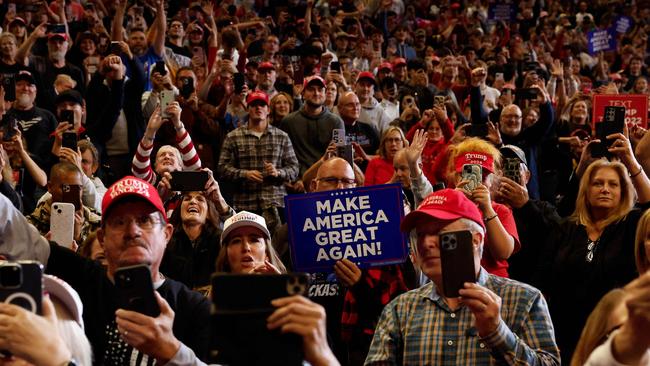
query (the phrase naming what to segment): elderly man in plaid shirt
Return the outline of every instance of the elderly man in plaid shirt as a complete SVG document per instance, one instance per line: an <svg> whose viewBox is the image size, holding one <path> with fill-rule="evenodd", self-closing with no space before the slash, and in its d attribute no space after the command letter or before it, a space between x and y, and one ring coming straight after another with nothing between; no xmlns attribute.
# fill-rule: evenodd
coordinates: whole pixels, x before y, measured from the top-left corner
<svg viewBox="0 0 650 366"><path fill-rule="evenodd" d="M269 124L268 120L269 108L269 99L267 94L261 91L256 91L249 94L246 101L249 115L248 124L231 131L227 136L224 142L218 166L218 173L224 178L240 184L233 197L233 206L237 211L244 210L256 213L264 217L269 225L271 231L283 220L283 210L278 208L284 207L284 197L287 193L284 184L293 181L297 178L299 166L292 144L287 134L281 130Z"/></svg>
<svg viewBox="0 0 650 366"><path fill-rule="evenodd" d="M385 307L377 326L365 365L560 365L560 354L554 338L553 327L546 302L539 290L516 281L488 274L480 265L485 233L484 221L489 221L491 217L483 218L477 207L461 191L446 189L431 193L416 210L407 215L402 223L402 230L407 231L414 229L417 235L416 263L433 282L399 296ZM444 249L439 238L441 234L454 232L460 238L460 230L470 235L473 261L455 263L451 271L442 272L441 251L462 248L459 242L445 241ZM455 295L450 294L452 287L452 278L442 279L447 272L457 274L465 264L473 266L476 282L465 282Z"/></svg>

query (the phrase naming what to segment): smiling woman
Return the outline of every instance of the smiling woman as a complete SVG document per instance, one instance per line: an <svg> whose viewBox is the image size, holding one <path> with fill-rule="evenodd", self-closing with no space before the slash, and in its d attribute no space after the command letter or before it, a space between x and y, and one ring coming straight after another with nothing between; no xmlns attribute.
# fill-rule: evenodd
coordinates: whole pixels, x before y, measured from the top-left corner
<svg viewBox="0 0 650 366"><path fill-rule="evenodd" d="M189 287L202 292L209 287L211 274L215 271L215 262L221 246L219 223L219 216L213 202L207 198L204 192L185 192L181 199L181 203L172 214L170 221L175 228L173 235L166 249L161 266L161 272L167 276L184 283Z"/></svg>

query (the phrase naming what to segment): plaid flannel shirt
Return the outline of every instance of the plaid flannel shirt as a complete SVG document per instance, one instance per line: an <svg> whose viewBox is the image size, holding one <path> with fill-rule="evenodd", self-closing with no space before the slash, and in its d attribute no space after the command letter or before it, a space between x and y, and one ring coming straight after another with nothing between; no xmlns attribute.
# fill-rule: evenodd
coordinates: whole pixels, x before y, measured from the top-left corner
<svg viewBox="0 0 650 366"><path fill-rule="evenodd" d="M269 207L284 207L284 197L287 193L283 183L297 179L299 165L290 140L287 134L274 126L269 125L261 137L258 137L249 130L247 126L239 127L228 134L224 142L218 166L218 171L222 178L241 183L233 198L233 205L236 210L247 210L257 212ZM262 183L250 182L245 176L247 170L258 170L264 175L264 162L269 162L273 164L279 173L278 177L265 176Z"/></svg>
<svg viewBox="0 0 650 366"><path fill-rule="evenodd" d="M380 267L364 270L360 281L346 292L344 300L342 316L342 336L344 341L349 342L360 333L372 336L382 310L390 301L408 290L404 280L403 274L400 265L388 265Z"/></svg>
<svg viewBox="0 0 650 366"><path fill-rule="evenodd" d="M540 291L530 286L508 279L488 274L485 270L481 269L478 283L494 292L502 299L501 312L501 322L495 331L485 337L480 337L475 327L472 313L466 306L462 306L455 311L451 311L437 291L433 282L411 291L398 297L386 306L378 323L365 365L550 365L560 365L560 354L554 338L553 327L546 303Z"/></svg>

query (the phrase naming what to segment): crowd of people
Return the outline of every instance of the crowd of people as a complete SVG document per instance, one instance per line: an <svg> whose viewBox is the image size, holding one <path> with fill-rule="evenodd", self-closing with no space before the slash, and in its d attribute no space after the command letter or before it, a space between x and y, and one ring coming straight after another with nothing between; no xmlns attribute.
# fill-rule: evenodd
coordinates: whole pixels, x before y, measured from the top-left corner
<svg viewBox="0 0 650 366"><path fill-rule="evenodd" d="M134 0L29 0L14 2L0 2L0 117L0 261L37 260L45 266L43 309L38 315L11 304L0 304L0 364L21 360L38 365L86 364L107 365L204 365L211 351L210 306L213 273L286 274L294 271L285 196L394 183L402 186L405 216L400 227L410 241L406 262L363 269L347 258L338 260L328 273L311 273L307 294L275 299L267 328L301 336L304 360L314 365L531 364L558 365L650 365L650 135L647 131L650 65L650 3L642 1L320 0ZM440 235L459 231L470 232L476 283L466 283L457 296L448 297L441 267ZM119 308L114 276L121 267L148 264L161 315L154 317ZM623 130L602 136L593 103L598 95L639 97L645 106L626 118ZM72 242L50 241L54 204L72 200L74 204ZM208 182L198 190L180 190L173 180L177 172L203 172ZM593 41L598 31L608 31L608 47ZM475 181L464 174L468 165L479 170Z"/></svg>

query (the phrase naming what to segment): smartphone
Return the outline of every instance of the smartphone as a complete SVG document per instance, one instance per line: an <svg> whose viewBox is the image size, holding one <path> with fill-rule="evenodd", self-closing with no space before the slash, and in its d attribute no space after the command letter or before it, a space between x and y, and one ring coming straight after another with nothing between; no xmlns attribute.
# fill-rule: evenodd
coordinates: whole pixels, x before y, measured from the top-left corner
<svg viewBox="0 0 650 366"><path fill-rule="evenodd" d="M0 303L8 303L16 305L36 314L42 314L42 303L43 283L42 279L43 271L43 267L39 262L33 261L20 261L12 262L3 260L0 264Z"/></svg>
<svg viewBox="0 0 650 366"><path fill-rule="evenodd" d="M115 285L117 292L118 306L123 309L137 312L155 318L160 314L160 309L154 293L154 288L150 270L148 266L144 264L117 268L114 275Z"/></svg>
<svg viewBox="0 0 650 366"><path fill-rule="evenodd" d="M433 192L435 192L446 188L446 186L444 182L438 182L434 184L433 183L432 190L433 188Z"/></svg>
<svg viewBox="0 0 650 366"><path fill-rule="evenodd" d="M488 125L485 123L471 123L467 132L470 137L476 137L485 138L488 134Z"/></svg>
<svg viewBox="0 0 650 366"><path fill-rule="evenodd" d="M516 98L521 99L529 100L533 100L537 98L538 94L538 92L536 88L524 88L516 90L515 95L516 93Z"/></svg>
<svg viewBox="0 0 650 366"><path fill-rule="evenodd" d="M337 147L346 145L346 142L345 129L333 129L332 132L332 140L335 144Z"/></svg>
<svg viewBox="0 0 650 366"><path fill-rule="evenodd" d="M404 105L404 108L407 108L416 107L415 101L413 97L409 96L407 97L405 97L403 101Z"/></svg>
<svg viewBox="0 0 650 366"><path fill-rule="evenodd" d="M100 58L97 56L91 56L87 57L87 63L91 65L98 65L100 62Z"/></svg>
<svg viewBox="0 0 650 366"><path fill-rule="evenodd" d="M59 123L63 122L67 122L71 124L71 129L74 124L74 112L71 110L62 110L59 114Z"/></svg>
<svg viewBox="0 0 650 366"><path fill-rule="evenodd" d="M337 146L336 149L336 156L345 159L350 165L350 166L354 167L354 150L352 145L350 144L344 144L346 145Z"/></svg>
<svg viewBox="0 0 650 366"><path fill-rule="evenodd" d="M441 108L445 106L446 96L436 95L438 96L434 96L434 105Z"/></svg>
<svg viewBox="0 0 650 366"><path fill-rule="evenodd" d="M3 77L2 87L5 93L4 100L12 102L15 101L16 97L15 74L4 74Z"/></svg>
<svg viewBox="0 0 650 366"><path fill-rule="evenodd" d="M66 33L66 29L65 24L47 24L46 32L49 34L62 34Z"/></svg>
<svg viewBox="0 0 650 366"><path fill-rule="evenodd" d="M239 274L215 274L212 278L212 299L213 305L211 330L213 335L213 342L210 353L215 357L210 362L235 365L265 365L278 366L283 365L294 366L303 365L302 338L294 333L283 333L278 330L269 330L266 325L267 317L277 309L270 302L278 298L296 295L306 296L309 287L307 275L302 273L262 275Z"/></svg>
<svg viewBox="0 0 650 366"><path fill-rule="evenodd" d="M591 153L592 157L609 157L613 155L608 150L616 140L614 139L607 139L608 135L624 132L625 107L619 106L606 106L604 114L603 121L595 124L596 134L597 137L601 142L595 146L591 146Z"/></svg>
<svg viewBox="0 0 650 366"><path fill-rule="evenodd" d="M161 114L163 118L170 118L170 116L166 111L168 105L174 101L174 94L172 90L165 90L167 89L160 91L160 106Z"/></svg>
<svg viewBox="0 0 650 366"><path fill-rule="evenodd" d="M70 248L74 238L73 236L74 232L74 219L75 207L73 203L61 202L53 202L51 209L50 227L51 237L51 241L55 242L59 245L65 247Z"/></svg>
<svg viewBox="0 0 650 366"><path fill-rule="evenodd" d="M468 184L465 187L465 189L471 192L478 187L478 185L482 183L482 166L475 164L463 164L462 171L461 175L463 180L467 180Z"/></svg>
<svg viewBox="0 0 650 366"><path fill-rule="evenodd" d="M2 118L3 141L11 141L16 134L17 122L15 118L12 114L6 113Z"/></svg>
<svg viewBox="0 0 650 366"><path fill-rule="evenodd" d="M332 61L330 64L330 69L332 72L339 73L341 72L341 69L340 62L336 61Z"/></svg>
<svg viewBox="0 0 650 366"><path fill-rule="evenodd" d="M74 185L62 184L62 202L69 203L73 204L75 211L79 211L82 207L81 196L81 192L82 186L78 185Z"/></svg>
<svg viewBox="0 0 650 366"><path fill-rule="evenodd" d="M110 54L117 55L121 55L122 51L122 48L120 42L115 41L111 41L110 46Z"/></svg>
<svg viewBox="0 0 650 366"><path fill-rule="evenodd" d="M473 250L473 239L471 231L466 230L462 231L448 232L439 234L440 240L440 253L443 287L443 292L447 298L453 298L459 297L459 290L464 288L464 283L469 282L473 283L476 282L476 273Z"/></svg>
<svg viewBox="0 0 650 366"><path fill-rule="evenodd" d="M506 158L504 165L504 176L514 181L518 184L522 184L521 180L521 176L520 165L521 163L519 159L513 158Z"/></svg>
<svg viewBox="0 0 650 366"><path fill-rule="evenodd" d="M238 94L242 92L245 82L245 77L243 73L236 73L233 75L234 91L234 92Z"/></svg>
<svg viewBox="0 0 650 366"><path fill-rule="evenodd" d="M7 7L8 13L11 13L16 14L16 4L14 3L10 3L6 5L8 6Z"/></svg>
<svg viewBox="0 0 650 366"><path fill-rule="evenodd" d="M78 141L76 132L64 132L62 136L62 147L64 147L72 149L73 151L77 151L77 143Z"/></svg>
<svg viewBox="0 0 650 366"><path fill-rule="evenodd" d="M195 91L194 86L193 79L188 77L183 77L185 78L181 78L181 85L180 94L183 98L188 99L192 94Z"/></svg>
<svg viewBox="0 0 650 366"><path fill-rule="evenodd" d="M154 72L158 72L161 76L165 76L167 73L167 72L164 61L157 61L152 72L152 75Z"/></svg>
<svg viewBox="0 0 650 366"><path fill-rule="evenodd" d="M204 171L176 171L171 173L172 178L170 182L172 191L204 191L209 178L208 172Z"/></svg>

